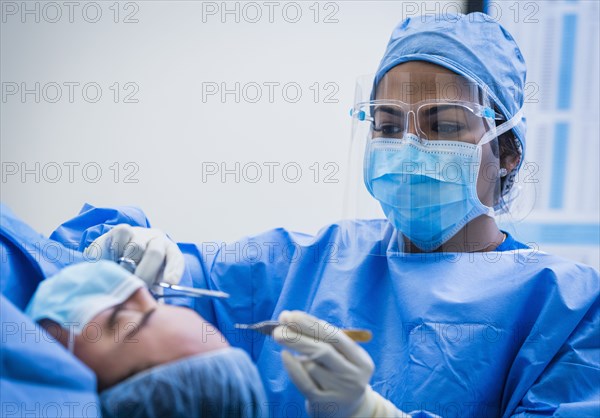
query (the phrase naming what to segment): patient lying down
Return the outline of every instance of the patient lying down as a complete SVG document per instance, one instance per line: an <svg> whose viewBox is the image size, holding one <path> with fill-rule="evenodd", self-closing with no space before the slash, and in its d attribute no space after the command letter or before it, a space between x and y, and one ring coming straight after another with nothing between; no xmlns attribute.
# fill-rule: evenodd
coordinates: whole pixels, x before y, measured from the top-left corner
<svg viewBox="0 0 600 418"><path fill-rule="evenodd" d="M27 314L42 325L50 334L96 373L104 416L177 416L186 417L209 416L253 416L262 414L260 410L265 404L265 396L256 367L244 351L230 347L221 333L215 333L213 327L194 311L183 307L159 304L147 289L143 281L111 261L82 262L66 268L40 284L27 308Z"/></svg>

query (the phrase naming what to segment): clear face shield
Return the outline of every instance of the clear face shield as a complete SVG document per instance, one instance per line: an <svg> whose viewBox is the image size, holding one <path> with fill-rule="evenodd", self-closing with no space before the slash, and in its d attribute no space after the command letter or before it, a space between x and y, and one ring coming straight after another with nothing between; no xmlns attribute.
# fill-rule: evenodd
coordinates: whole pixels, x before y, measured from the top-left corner
<svg viewBox="0 0 600 418"><path fill-rule="evenodd" d="M487 95L477 84L450 72L402 71L402 65L392 69L378 82L374 92L374 76L364 76L357 80L354 105L350 112L352 119L352 137L345 205L345 216L350 219L369 220L387 218L388 222L373 222L367 237L361 222L351 224L344 236L355 243L398 232L401 250L404 237L423 251L453 251L449 241L472 220L480 216L494 216L494 211L501 203L501 178L507 174L500 165L500 151L497 137L505 117L496 112ZM385 255L386 249L371 246L373 254Z"/></svg>

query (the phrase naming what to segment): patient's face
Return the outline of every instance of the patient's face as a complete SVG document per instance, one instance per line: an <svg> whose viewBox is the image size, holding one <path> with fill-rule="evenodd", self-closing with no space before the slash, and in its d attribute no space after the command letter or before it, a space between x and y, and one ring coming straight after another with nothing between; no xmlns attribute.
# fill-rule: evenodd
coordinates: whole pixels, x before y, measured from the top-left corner
<svg viewBox="0 0 600 418"><path fill-rule="evenodd" d="M123 303L108 309L95 316L84 328L82 333L75 337L74 354L96 373L98 380L98 389L102 390L115 384L134 374L151 367L185 357L229 346L224 337L209 323L192 310L181 307L159 304L145 288L140 288ZM68 333L63 332L56 336L56 327L47 327L50 332L66 346Z"/></svg>

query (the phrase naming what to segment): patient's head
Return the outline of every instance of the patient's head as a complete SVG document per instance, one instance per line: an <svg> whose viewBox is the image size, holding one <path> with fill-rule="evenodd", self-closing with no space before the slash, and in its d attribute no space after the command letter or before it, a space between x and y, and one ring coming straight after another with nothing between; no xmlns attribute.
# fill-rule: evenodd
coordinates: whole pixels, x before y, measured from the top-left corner
<svg viewBox="0 0 600 418"><path fill-rule="evenodd" d="M158 303L146 288L144 282L111 261L100 261L93 263L82 263L68 267L41 283L27 308L27 313L33 320L38 321L57 339L97 374L103 416L108 418L121 417L150 417L233 416L262 416L266 403L266 397L258 371L250 358L243 350L229 347L223 336L192 310Z"/></svg>
<svg viewBox="0 0 600 418"><path fill-rule="evenodd" d="M193 310L158 303L146 288L144 282L111 261L99 261L92 263L82 263L65 268L59 273L41 283L27 309L28 314L46 328L48 332L64 345L69 347L69 336L74 337L72 343L73 353L96 373L98 381L98 389L103 390L143 370L186 357L204 353L229 346L223 336Z"/></svg>

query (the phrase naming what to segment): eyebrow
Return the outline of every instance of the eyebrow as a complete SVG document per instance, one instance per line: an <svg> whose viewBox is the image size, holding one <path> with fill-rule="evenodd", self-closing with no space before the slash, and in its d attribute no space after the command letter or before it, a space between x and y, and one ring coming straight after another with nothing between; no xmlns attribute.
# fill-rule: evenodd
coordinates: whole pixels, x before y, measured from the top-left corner
<svg viewBox="0 0 600 418"><path fill-rule="evenodd" d="M116 318L119 312L123 310L125 306L125 302L123 302L119 304L114 306L111 313L110 317L108 319L107 324L108 328L113 328L116 324Z"/></svg>
<svg viewBox="0 0 600 418"><path fill-rule="evenodd" d="M450 104L438 104L440 105L433 106L428 109L428 114L431 115L444 112L445 111L452 110L455 108Z"/></svg>
<svg viewBox="0 0 600 418"><path fill-rule="evenodd" d="M404 116L404 114L403 110L392 106L377 106L373 114L375 114L380 111L386 113L396 116Z"/></svg>
<svg viewBox="0 0 600 418"><path fill-rule="evenodd" d="M156 311L155 307L144 314L139 324L126 334L124 339L127 340L133 338L139 331L142 327L146 326L149 320L151 315Z"/></svg>

